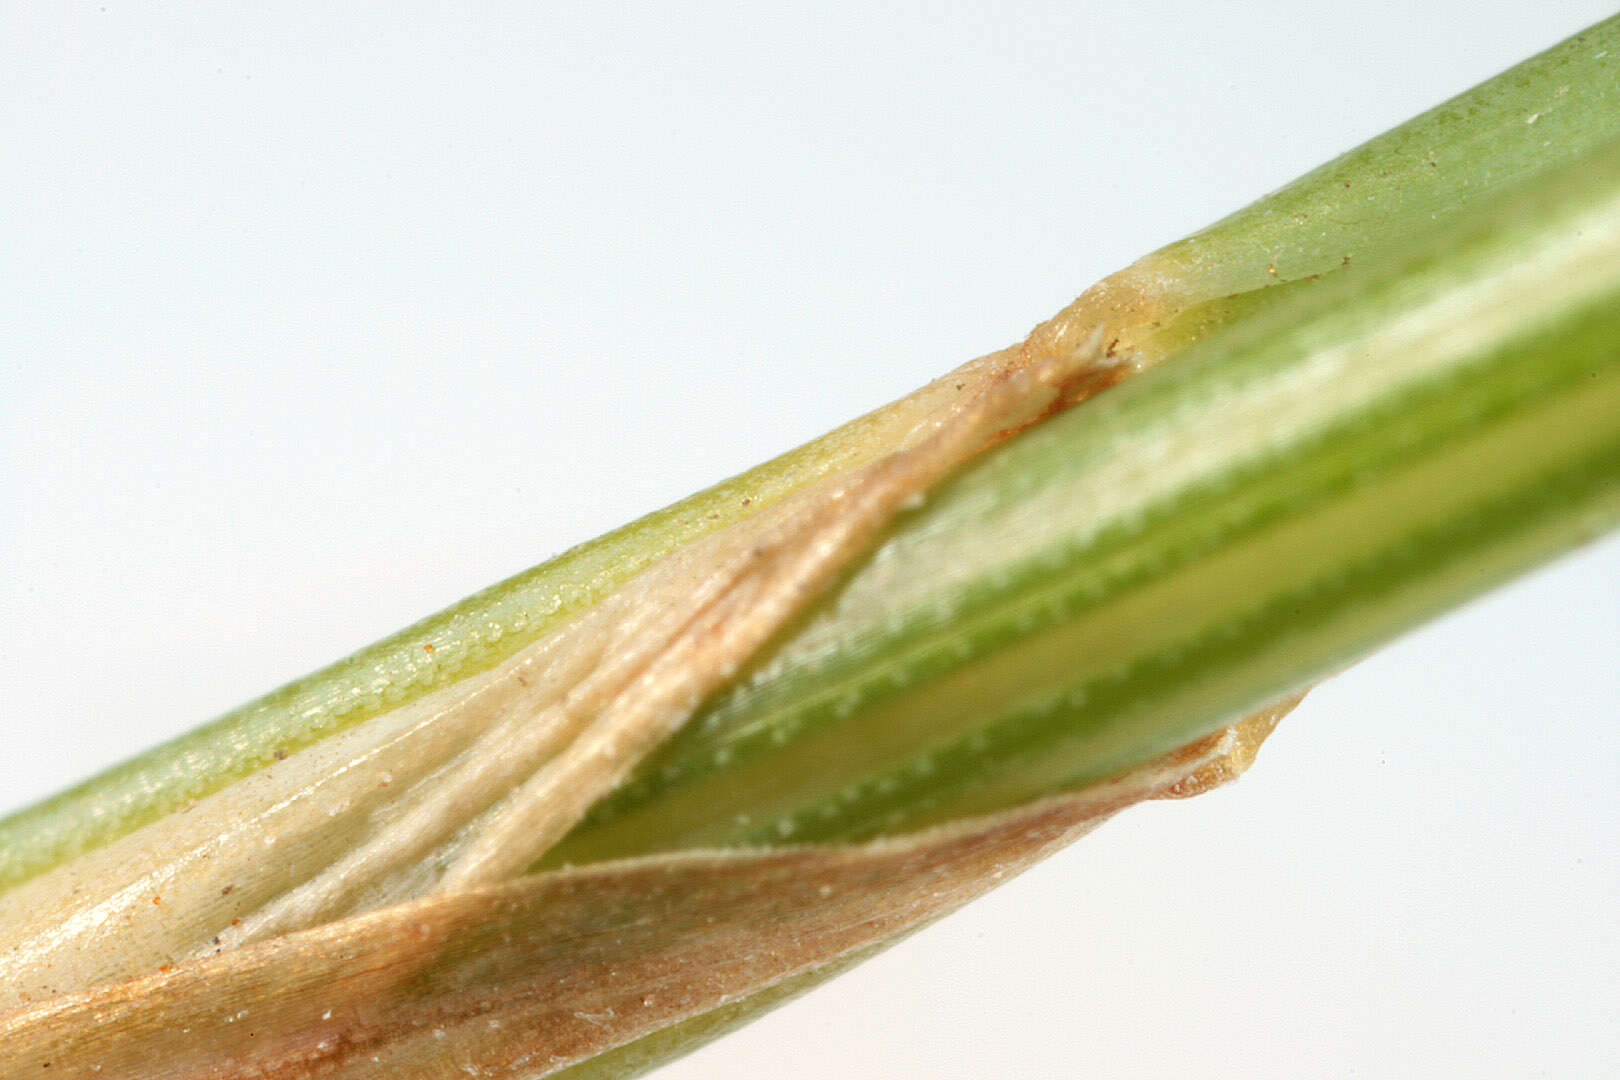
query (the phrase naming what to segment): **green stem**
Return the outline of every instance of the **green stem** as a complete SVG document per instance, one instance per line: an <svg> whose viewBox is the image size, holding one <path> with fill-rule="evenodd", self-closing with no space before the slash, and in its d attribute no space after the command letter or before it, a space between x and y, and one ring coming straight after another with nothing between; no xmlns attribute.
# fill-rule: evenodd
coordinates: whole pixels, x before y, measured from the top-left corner
<svg viewBox="0 0 1620 1080"><path fill-rule="evenodd" d="M1589 537L1620 518L1620 143L1505 198L1387 274L1347 278L1209 337L1183 355L987 454L906 521L830 605L693 722L549 859L578 862L677 847L859 838L1001 808L1087 783L1150 758L1324 675L1411 626Z"/></svg>
<svg viewBox="0 0 1620 1080"><path fill-rule="evenodd" d="M1469 263L1447 252L1461 228L1496 228L1514 214L1491 201L1566 169L1511 243L1562 245L1577 203L1592 208L1617 170L1612 156L1590 156L1613 136L1620 88L1620 17L1603 23L1322 168L1233 216L1120 272L1035 335L1059 338L1108 320L1146 360L1179 359L987 459L898 532L887 550L959 570L961 607L910 605L905 620L877 618L833 662L900 684L882 692L856 673L839 675L851 695L821 704L807 682L766 670L719 703L568 849L576 856L678 842L676 836L858 835L889 822L921 821L1084 779L1209 722L1158 713L1196 699L1226 711L1247 694L1294 684L1472 590L1467 565L1396 571L1397 556L1462 529L1493 576L1553 552L1584 528L1583 505L1604 505L1606 414L1597 409L1609 376L1554 367L1535 343L1583 342L1596 366L1607 329L1600 295L1558 299L1548 289L1481 305L1466 293L1521 264L1524 252L1503 239L1475 241ZM815 480L881 453L915 416L899 406L863 418L788 455L572 551L0 823L0 889L123 835L298 749L490 667L559 625L671 550ZM1471 312L1461 325L1507 311L1511 324L1472 351L1446 352L1416 380L1396 372L1312 428L1287 429L1290 413L1259 410L1260 390L1287 388L1294 365L1333 348L1387 348L1379 324L1450 296ZM1128 491L1143 478L1120 471L1197 431L1206 474L1077 524L1071 536L1050 535L1051 583L1038 560L1010 567L1007 588L1042 597L1006 631L995 612L1020 610L981 554L972 492L1003 484L997 508L1019 493ZM1223 483L1329 521L1345 514L1365 469L1387 470L1391 494L1448 453L1454 470L1408 492L1419 508L1454 490L1478 497L1432 521L1414 512L1357 547L1322 547L1316 578L1295 580L1255 561L1283 519L1242 523L1209 494ZM1163 595L1142 623L1221 620L1233 651L1245 631L1321 637L1321 647L1289 644L1267 675L1215 692L1216 675L1182 677L1187 698L1138 694L1141 677L1117 674L1181 649L1220 668L1212 637L1174 642L1131 636L1130 603L1146 605L1154 587ZM1432 596L1416 608L1395 599L1358 623L1320 597L1333 562L1342 579L1382 558L1390 570L1363 572L1392 596ZM1300 624L1216 604L1220 583L1248 597L1257 589L1242 573L1270 577L1263 592L1286 608L1288 581L1313 615ZM756 804L732 798L732 825L700 827L693 815L721 776L748 777L768 790ZM1466 483L1468 453L1519 460L1536 475L1506 473L1496 487ZM1434 440L1422 457L1401 458L1369 428L1380 408L1395 429ZM1034 731L1071 725L1094 759L1047 755ZM1495 427L1458 416L1450 429L1424 425L1477 389ZM690 805L656 828L641 829L654 788ZM1515 361L1545 372L1548 381L1516 398L1507 383ZM1614 253L1602 250L1594 266L1565 267L1582 286L1601 287ZM858 742L794 734L839 730L841 709L861 714ZM1558 484L1572 485L1551 509L1506 509ZM1062 673L1062 684L1023 685L1041 654ZM858 811L825 813L826 799L860 787ZM1258 454L1268 425L1292 432L1270 460ZM759 756L746 739L787 739L794 753ZM926 762L942 777L913 785L895 771ZM1161 579L1148 574L1150 550L1182 560ZM1017 628L1061 610L1066 632ZM1300 516L1300 543L1339 535ZM1200 409L1236 435L1226 443L1198 425ZM724 748L736 755L737 768L697 767ZM1107 575L1109 603L1076 600ZM1533 446L1518 444L1538 416L1549 427ZM954 535L969 547L926 548L931 535ZM1434 342L1394 344L1434 360ZM1053 704L1085 687L1089 707ZM952 787L914 798L903 793L947 780ZM880 553L867 578L902 557ZM998 638L1017 644L995 668ZM858 580L841 594L840 608L861 592ZM964 668L943 681L928 666ZM1215 393L1241 377L1248 391ZM977 738L1006 751L974 752Z"/></svg>

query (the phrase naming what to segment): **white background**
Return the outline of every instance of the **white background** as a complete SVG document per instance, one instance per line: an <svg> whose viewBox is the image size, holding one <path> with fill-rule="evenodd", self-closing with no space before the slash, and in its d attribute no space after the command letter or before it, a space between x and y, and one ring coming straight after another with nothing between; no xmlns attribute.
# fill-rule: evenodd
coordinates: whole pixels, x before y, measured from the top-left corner
<svg viewBox="0 0 1620 1080"><path fill-rule="evenodd" d="M0 160L0 685L5 694L0 811L29 802L579 541L783 450L1024 332L1096 278L1609 13L1604 2L828 5L767 12L760 4L587 4L465 14L452 6L8 4L0 33L6 149ZM663 1078L1612 1077L1620 1060L1620 736L1620 544L1611 539L1410 638L1321 689L1281 729L1244 782L1191 803L1141 807L1023 878L850 975L660 1074Z"/></svg>

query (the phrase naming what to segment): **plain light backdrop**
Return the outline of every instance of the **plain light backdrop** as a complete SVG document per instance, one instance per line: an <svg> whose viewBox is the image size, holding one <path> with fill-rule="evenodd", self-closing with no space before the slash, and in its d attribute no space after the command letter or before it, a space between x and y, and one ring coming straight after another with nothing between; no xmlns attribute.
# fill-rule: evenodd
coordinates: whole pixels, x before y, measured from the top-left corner
<svg viewBox="0 0 1620 1080"><path fill-rule="evenodd" d="M0 167L0 685L0 812L25 804L582 540L780 452L1024 332L1095 279L1612 12L1605 3L1115 3L772 6L752 4L335 5L7 4L0 36L6 149ZM988 898L789 1007L660 1073L661 1078L1600 1077L1620 1067L1620 676L1620 542L1611 539L1424 630L1323 687L1282 727L1242 783L1188 803L1140 807Z"/></svg>

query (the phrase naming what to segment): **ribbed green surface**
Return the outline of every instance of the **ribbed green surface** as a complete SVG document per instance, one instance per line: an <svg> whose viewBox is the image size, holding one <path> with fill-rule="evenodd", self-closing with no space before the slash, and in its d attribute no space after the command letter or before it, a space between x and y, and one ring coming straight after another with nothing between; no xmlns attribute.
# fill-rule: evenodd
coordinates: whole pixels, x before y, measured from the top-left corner
<svg viewBox="0 0 1620 1080"><path fill-rule="evenodd" d="M270 763L276 751L296 749L495 664L588 605L668 550L846 461L861 440L858 424L838 443L818 442L512 578L352 656L0 823L0 889L85 852ZM1614 133L1620 108L1620 18L1610 20L1332 163L1194 237L1147 258L1134 269L1172 283L1171 293L1187 304L1215 303L1188 316L1250 326L1283 295L1269 284L1327 274L1302 286L1305 293L1335 290L1362 268L1397 260L1413 237L1474 212L1481 201L1539 172L1579 158ZM1234 306L1218 298L1258 288L1263 302ZM861 735L876 746L883 736L875 719Z"/></svg>
<svg viewBox="0 0 1620 1080"><path fill-rule="evenodd" d="M1615 138L1620 107L1620 16L1605 21L1318 168L1272 194L1150 257L1159 269L1168 264L1227 295L1351 266L1404 260L1416 232L1440 226L1548 168L1585 155Z"/></svg>
<svg viewBox="0 0 1620 1080"><path fill-rule="evenodd" d="M1414 624L1585 538L1620 514L1620 144L1509 197L1394 271L1344 280L1209 337L1184 355L1006 444L960 475L896 532L831 607L696 719L550 859L582 861L680 846L858 838L1015 804L1137 764L1325 673Z"/></svg>

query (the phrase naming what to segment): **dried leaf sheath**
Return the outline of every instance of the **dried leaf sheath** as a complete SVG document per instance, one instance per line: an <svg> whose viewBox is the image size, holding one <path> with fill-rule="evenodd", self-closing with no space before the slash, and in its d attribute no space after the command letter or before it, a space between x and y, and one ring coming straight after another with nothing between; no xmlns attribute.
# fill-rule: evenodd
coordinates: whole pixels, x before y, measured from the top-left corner
<svg viewBox="0 0 1620 1080"><path fill-rule="evenodd" d="M978 389L927 421L901 448L865 466L826 480L675 553L590 612L492 672L339 736L1 897L0 1005L77 990L424 895L510 879L522 873L858 554L902 505L984 445L1130 370L1102 353L1100 330L1069 352L1023 357L991 367Z"/></svg>
<svg viewBox="0 0 1620 1080"><path fill-rule="evenodd" d="M991 818L867 845L735 853L687 853L558 872L421 900L209 958L130 982L67 996L0 1018L2 1078L118 1076L130 1080L210 1080L222 1078L540 1077L871 947L944 914L1142 799L1171 796L1225 777L1244 761L1236 733L1221 732L1105 785ZM1292 700L1250 722L1266 731Z"/></svg>

